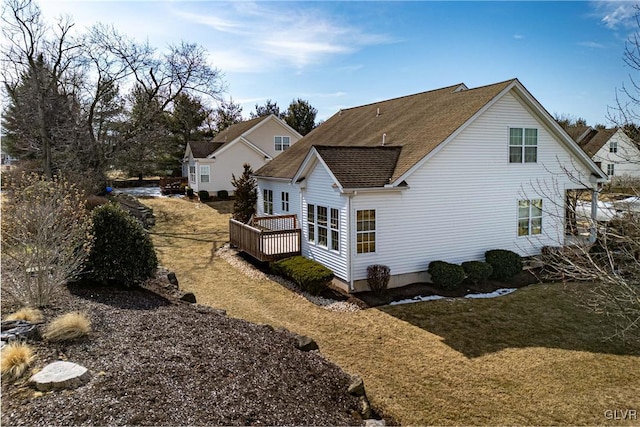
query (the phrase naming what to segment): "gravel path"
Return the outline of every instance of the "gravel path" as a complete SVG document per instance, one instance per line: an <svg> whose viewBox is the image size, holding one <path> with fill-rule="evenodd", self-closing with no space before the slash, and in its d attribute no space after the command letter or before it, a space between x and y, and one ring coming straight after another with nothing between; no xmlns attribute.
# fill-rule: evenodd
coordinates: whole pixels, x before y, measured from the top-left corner
<svg viewBox="0 0 640 427"><path fill-rule="evenodd" d="M88 384L72 391L39 393L22 381L2 383L2 425L354 425L362 422L354 413L358 408L358 399L346 393L351 379L347 374L316 351L302 352L294 347L295 338L291 333L217 314L205 307L182 304L145 289L126 290L115 288L74 286L54 303L55 308L45 310L46 320L65 312L79 310L88 313L93 325L93 331L88 338L65 344L54 344L38 341L32 342L38 356L33 368L40 369L46 364L58 360L68 360L83 365L91 371L93 377ZM11 308L3 300L3 315Z"/></svg>

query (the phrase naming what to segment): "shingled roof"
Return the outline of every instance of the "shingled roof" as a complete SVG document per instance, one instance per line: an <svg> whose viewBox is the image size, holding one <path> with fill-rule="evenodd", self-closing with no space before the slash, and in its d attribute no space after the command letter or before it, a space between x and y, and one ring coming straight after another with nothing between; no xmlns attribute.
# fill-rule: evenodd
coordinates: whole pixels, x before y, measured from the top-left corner
<svg viewBox="0 0 640 427"><path fill-rule="evenodd" d="M372 147L347 147L313 146L343 188L361 188L382 187L389 183L395 169L402 147L397 146L393 147L384 146Z"/></svg>
<svg viewBox="0 0 640 427"><path fill-rule="evenodd" d="M215 151L223 145L223 143L218 143L210 141L189 141L188 144L191 150L191 152L194 158L204 158Z"/></svg>
<svg viewBox="0 0 640 427"><path fill-rule="evenodd" d="M587 154L592 157L602 148L617 131L617 127L612 129L600 129L593 133L593 135L579 142L580 145Z"/></svg>
<svg viewBox="0 0 640 427"><path fill-rule="evenodd" d="M214 137L213 142L222 142L220 143L230 142L234 140L264 120L265 120L270 116L264 116L253 119L236 123L225 129Z"/></svg>
<svg viewBox="0 0 640 427"><path fill-rule="evenodd" d="M334 115L279 156L255 172L256 176L292 179L312 146L351 147L380 147L384 136L386 146L401 147L394 169L389 178L394 181L405 173L446 139L506 88L516 80L510 80L503 82L468 90L463 84L455 85L435 90L342 110ZM365 162L360 161L356 167L365 167ZM334 167L339 167L337 161ZM348 181L353 178L343 178Z"/></svg>

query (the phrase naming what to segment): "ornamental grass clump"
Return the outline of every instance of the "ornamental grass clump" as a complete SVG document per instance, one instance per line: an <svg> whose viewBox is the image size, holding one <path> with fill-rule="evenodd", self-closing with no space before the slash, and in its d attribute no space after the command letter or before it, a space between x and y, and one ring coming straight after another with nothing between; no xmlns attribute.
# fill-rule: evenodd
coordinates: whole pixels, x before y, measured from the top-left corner
<svg viewBox="0 0 640 427"><path fill-rule="evenodd" d="M94 244L88 259L88 272L95 280L103 282L113 282L127 286L135 285L143 282L155 274L158 261L151 239L140 223L127 212L115 204L110 203L96 208L92 213L93 225Z"/></svg>
<svg viewBox="0 0 640 427"><path fill-rule="evenodd" d="M46 340L54 342L66 341L80 338L88 335L91 331L91 322L85 313L75 312L71 312L60 316L51 321L45 328L43 336Z"/></svg>
<svg viewBox="0 0 640 427"><path fill-rule="evenodd" d="M8 380L14 380L20 378L29 367L34 360L35 356L30 346L24 343L13 342L6 345L2 350L0 354L0 370L2 377Z"/></svg>
<svg viewBox="0 0 640 427"><path fill-rule="evenodd" d="M43 314L41 310L29 307L25 307L5 317L5 320L9 321L12 320L23 320L32 323L39 323L43 321Z"/></svg>

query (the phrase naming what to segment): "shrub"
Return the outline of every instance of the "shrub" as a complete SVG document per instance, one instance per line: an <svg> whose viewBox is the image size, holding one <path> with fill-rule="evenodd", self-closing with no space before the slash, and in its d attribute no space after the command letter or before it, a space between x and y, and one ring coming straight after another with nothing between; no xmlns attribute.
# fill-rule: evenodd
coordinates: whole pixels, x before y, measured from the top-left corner
<svg viewBox="0 0 640 427"><path fill-rule="evenodd" d="M493 272L491 278L503 281L512 277L519 273L522 269L522 259L520 255L514 252L507 250L498 249L485 252L485 256L486 262L492 266Z"/></svg>
<svg viewBox="0 0 640 427"><path fill-rule="evenodd" d="M484 282L490 277L493 272L493 267L486 262L478 261L469 261L467 262L463 262L461 265L465 272L468 278L476 284L479 282Z"/></svg>
<svg viewBox="0 0 640 427"><path fill-rule="evenodd" d="M465 274L464 270L461 266L442 261L434 261L429 264L428 271L431 276L431 279L434 284L445 289L455 289L465 278Z"/></svg>
<svg viewBox="0 0 640 427"><path fill-rule="evenodd" d="M7 183L8 193L3 201L1 242L2 250L2 293L25 306L39 307L46 306L63 285L76 278L83 270L91 243L90 226L90 219L84 207L84 197L76 187L63 178L47 180L36 174L22 175L18 181Z"/></svg>
<svg viewBox="0 0 640 427"><path fill-rule="evenodd" d="M22 320L27 321L31 323L38 323L42 322L43 318L43 314L40 310L28 307L25 307L6 317L5 320Z"/></svg>
<svg viewBox="0 0 640 427"><path fill-rule="evenodd" d="M227 190L219 190L217 193L217 198L221 200L226 200L229 198L229 194Z"/></svg>
<svg viewBox="0 0 640 427"><path fill-rule="evenodd" d="M334 276L332 271L316 261L300 256L295 256L272 263L272 269L274 273L281 275L292 280L305 291L316 296L329 285Z"/></svg>
<svg viewBox="0 0 640 427"><path fill-rule="evenodd" d="M12 342L5 346L0 353L0 371L3 377L11 380L15 380L22 376L27 369L31 364L35 358L31 347L24 343Z"/></svg>
<svg viewBox="0 0 640 427"><path fill-rule="evenodd" d="M91 323L85 313L73 312L62 315L54 319L50 324L46 326L43 336L46 340L57 342L75 339L88 335L91 330Z"/></svg>
<svg viewBox="0 0 640 427"><path fill-rule="evenodd" d="M194 192L193 188L189 187L186 187L186 193L187 197L192 198L194 197Z"/></svg>
<svg viewBox="0 0 640 427"><path fill-rule="evenodd" d="M88 272L95 280L104 281L114 281L126 285L137 284L153 276L157 268L157 259L151 239L139 222L129 214L116 205L111 203L97 208L92 212L93 224L94 244L89 256L88 265Z"/></svg>
<svg viewBox="0 0 640 427"><path fill-rule="evenodd" d="M210 200L210 195L208 191L206 190L201 190L199 191L198 192L198 196L201 202L205 202Z"/></svg>
<svg viewBox="0 0 640 427"><path fill-rule="evenodd" d="M390 278L390 268L385 265L374 264L367 267L367 282L371 291L377 294L380 294L387 290L388 285Z"/></svg>

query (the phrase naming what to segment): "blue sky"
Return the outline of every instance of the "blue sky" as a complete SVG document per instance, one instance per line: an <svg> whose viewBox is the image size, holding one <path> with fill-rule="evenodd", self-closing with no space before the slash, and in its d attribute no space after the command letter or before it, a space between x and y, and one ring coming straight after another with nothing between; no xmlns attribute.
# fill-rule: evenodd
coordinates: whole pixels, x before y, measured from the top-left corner
<svg viewBox="0 0 640 427"><path fill-rule="evenodd" d="M124 1L44 1L39 3L47 18L69 13L80 29L98 22L110 24L129 36L159 48L182 40L199 43L209 51L211 63L223 72L229 90L223 95L243 105L243 116L248 117L255 104L271 99L284 109L294 97L306 99L318 110L318 119L326 119L341 109L460 83L477 87L517 77L550 113L585 118L590 125L607 124L607 107L614 105L616 89L629 82L629 74L633 72L622 60L626 38L638 28L633 16L637 2L545 2L377 2L362 1L350 2L312 2Z"/></svg>

